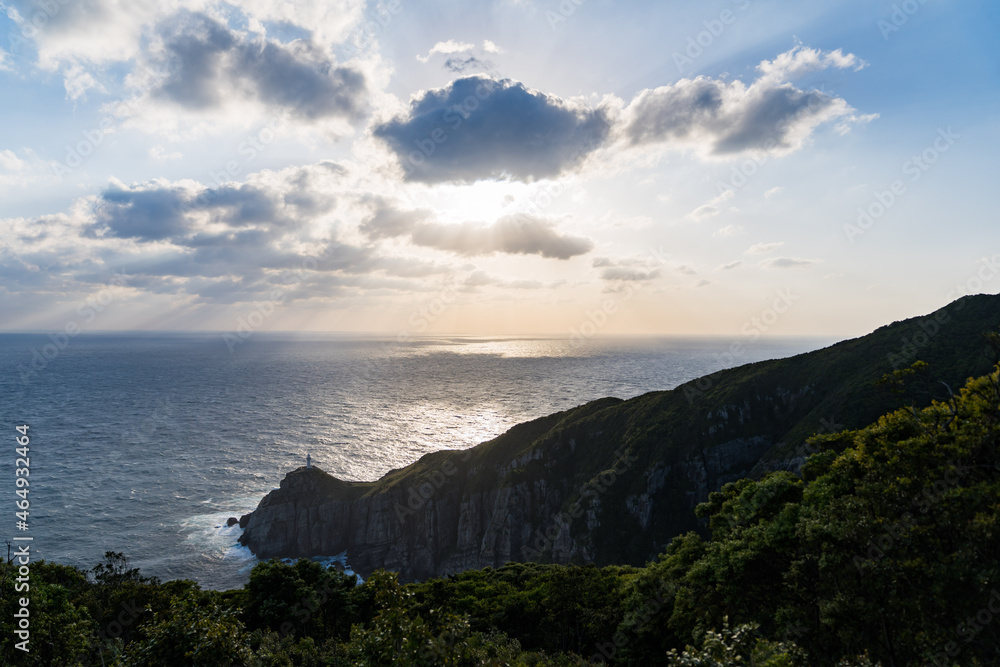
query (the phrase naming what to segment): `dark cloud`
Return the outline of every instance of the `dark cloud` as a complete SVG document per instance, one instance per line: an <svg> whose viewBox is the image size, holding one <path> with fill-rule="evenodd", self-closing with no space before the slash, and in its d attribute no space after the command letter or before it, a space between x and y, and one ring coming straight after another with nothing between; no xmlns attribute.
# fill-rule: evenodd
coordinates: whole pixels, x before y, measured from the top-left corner
<svg viewBox="0 0 1000 667"><path fill-rule="evenodd" d="M189 230L186 214L186 191L180 188L159 188L147 190L138 190L111 188L103 193L95 206L95 220L90 233L106 233L121 238L133 238L145 241L157 241L185 235Z"/></svg>
<svg viewBox="0 0 1000 667"><path fill-rule="evenodd" d="M794 149L802 136L820 122L844 114L848 109L842 100L818 91L803 91L790 84L775 84L768 82L746 89L738 82L726 82L700 77L694 80L683 80L673 85L641 93L631 105L631 116L625 132L632 144L696 141L706 143L714 155L727 155L756 150L772 151Z"/></svg>
<svg viewBox="0 0 1000 667"><path fill-rule="evenodd" d="M575 107L555 97L529 90L521 83L480 76L457 79L445 88L428 91L412 102L408 114L375 127L374 135L386 142L399 158L408 180L427 182L467 182L499 176L504 171L524 181L557 175L575 165L606 140L612 123L605 111Z"/></svg>
<svg viewBox="0 0 1000 667"><path fill-rule="evenodd" d="M444 63L445 68L457 74L466 74L472 71L479 73L488 72L492 70L493 66L491 62L482 60L474 56L466 57L450 57Z"/></svg>
<svg viewBox="0 0 1000 667"><path fill-rule="evenodd" d="M249 184L240 184L202 190L196 193L181 187L155 185L126 188L114 187L103 192L95 205L95 217L90 229L90 235L104 235L148 241L168 240L178 245L203 246L226 239L233 243L258 242L272 238L284 228L296 225L296 219L288 215L287 206L275 194ZM200 214L207 214L209 221L226 226L226 231L209 234L201 230ZM246 228L256 225L262 226L251 233Z"/></svg>
<svg viewBox="0 0 1000 667"><path fill-rule="evenodd" d="M770 61L763 61L758 68L758 78L748 86L740 81L725 81L702 76L694 79L682 79L674 84L641 92L626 109L625 135L632 144L669 143L703 146L712 154L723 156L755 151L783 153L796 149L815 127L827 121L840 120L844 131L848 124L870 120L875 116L860 116L842 99L817 90L803 90L789 82L808 73L830 68L861 68L865 64L854 56L837 51L829 52L798 46Z"/></svg>
<svg viewBox="0 0 1000 667"><path fill-rule="evenodd" d="M366 83L363 75L354 69L337 66L310 43L300 40L285 44L250 38L201 13L178 13L161 27L162 58L154 64L155 69L166 72L166 76L152 94L191 109L205 109L218 106L231 96L247 95L270 106L288 109L300 117L315 119L328 117L359 118L365 109Z"/></svg>
<svg viewBox="0 0 1000 667"><path fill-rule="evenodd" d="M457 224L445 224L434 221L429 211L413 210L402 211L381 200L369 200L375 209L359 227L371 239L408 237L413 244L450 252L464 256L486 255L495 253L518 254L537 254L547 258L566 259L587 253L593 248L593 242L586 238L565 235L556 230L552 221L524 214L507 215L490 224L468 222Z"/></svg>
<svg viewBox="0 0 1000 667"><path fill-rule="evenodd" d="M330 167L322 164L315 170L285 171L283 179L266 185L247 183L200 189L162 182L110 187L95 202L92 218L83 233L90 240L126 239L134 243L123 247L119 242L102 245L90 266L84 266L73 256L66 270L69 274L84 270L100 276L107 266L127 266L135 287L154 293L196 295L203 300L227 304L264 297L274 289L281 289L287 300L327 297L351 290L372 289L421 289L414 280L452 272L451 267L421 259L380 255L373 245L350 245L332 238L316 239L314 219L333 210L337 201L313 181ZM56 272L65 258L34 253L33 261L45 260L49 269Z"/></svg>

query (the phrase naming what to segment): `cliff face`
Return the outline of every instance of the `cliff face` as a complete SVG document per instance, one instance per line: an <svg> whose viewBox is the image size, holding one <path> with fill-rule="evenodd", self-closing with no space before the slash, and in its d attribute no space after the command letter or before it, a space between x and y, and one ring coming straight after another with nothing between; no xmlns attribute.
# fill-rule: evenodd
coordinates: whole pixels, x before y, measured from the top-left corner
<svg viewBox="0 0 1000 667"><path fill-rule="evenodd" d="M738 441L673 466L658 466L648 471L630 470L637 457L622 454L603 475L575 490L563 480L551 483L546 478L525 474L526 463L540 463L545 470L563 466L557 454L551 462L536 454L527 461L514 461L505 472L508 483L495 488L478 488L479 469L470 463L469 454L453 453L416 485L396 484L380 490L342 483L318 468L299 468L287 474L280 487L267 495L251 515L240 541L260 558L335 555L346 550L353 569L365 575L380 567L399 572L403 580L417 580L470 569L499 567L510 561L542 560L559 563L588 563L606 560L595 556L601 545L599 535L607 508L601 501L614 495L613 508L621 501L612 491L619 482L639 476L646 482L640 493L629 494L624 500L625 515L614 520L627 522L619 527L643 533L651 530L654 507L666 508L665 490L683 488L683 495L669 506L679 529L695 527L691 510L724 481L741 476L728 474L730 461L755 462L769 443L762 441Z"/></svg>
<svg viewBox="0 0 1000 667"><path fill-rule="evenodd" d="M250 516L240 541L261 558L347 554L353 568L365 576L378 567L398 571L406 581L517 561L572 563L643 563L658 554L675 534L700 528L692 509L725 483L752 473L778 467L793 467L804 457L800 446L811 433L863 426L898 405L929 402L932 395L923 387L906 388L900 396L874 387L874 380L919 358L929 362L933 373L926 386L960 385L967 377L987 373L992 364L983 353L981 333L1000 329L1000 297L967 297L926 318L893 324L864 337L804 355L722 371L667 392L656 392L628 400L604 399L516 426L498 438L463 452L436 452L373 483L345 483L314 467L292 470ZM938 324L935 335L927 335L930 320Z"/></svg>

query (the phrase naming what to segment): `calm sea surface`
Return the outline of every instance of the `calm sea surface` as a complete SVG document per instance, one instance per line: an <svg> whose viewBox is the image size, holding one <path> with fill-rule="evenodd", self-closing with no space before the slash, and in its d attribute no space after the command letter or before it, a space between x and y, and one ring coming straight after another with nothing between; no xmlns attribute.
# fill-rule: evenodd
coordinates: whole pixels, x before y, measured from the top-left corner
<svg viewBox="0 0 1000 667"><path fill-rule="evenodd" d="M733 364L720 356L731 343L730 339L603 339L582 343L552 338L426 337L401 344L390 339L328 335L301 336L258 333L231 351L220 334L76 335L60 351L45 334L0 334L0 444L0 498L7 504L0 517L0 537L7 541L14 533L33 536L35 557L90 568L109 550L125 552L144 573L165 579L191 578L212 589L242 586L255 559L236 543L239 528L225 528L225 519L247 512L310 452L315 464L345 480L373 480L434 450L467 448L500 434L515 424L605 396L629 397L668 388ZM15 529L15 425L30 425L30 529L26 534ZM820 348L834 341L823 339L758 340L737 363L778 358Z"/></svg>

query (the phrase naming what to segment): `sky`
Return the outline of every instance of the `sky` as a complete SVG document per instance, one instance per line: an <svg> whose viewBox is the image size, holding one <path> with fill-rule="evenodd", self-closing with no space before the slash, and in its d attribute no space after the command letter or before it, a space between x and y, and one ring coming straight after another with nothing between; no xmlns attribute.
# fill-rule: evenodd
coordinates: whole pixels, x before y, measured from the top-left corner
<svg viewBox="0 0 1000 667"><path fill-rule="evenodd" d="M196 0L35 0L0 4L0 330L78 333L109 330L314 331L497 335L794 335L855 336L893 321L930 312L965 294L1000 292L1000 236L993 204L1000 130L1000 5L982 0L701 1L501 0L470 3L447 0L251 0L237 4Z"/></svg>

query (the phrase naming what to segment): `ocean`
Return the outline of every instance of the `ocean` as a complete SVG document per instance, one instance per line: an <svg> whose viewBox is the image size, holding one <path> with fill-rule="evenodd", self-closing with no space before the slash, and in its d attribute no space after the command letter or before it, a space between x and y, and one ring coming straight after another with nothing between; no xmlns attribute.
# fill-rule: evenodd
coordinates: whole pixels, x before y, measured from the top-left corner
<svg viewBox="0 0 1000 667"><path fill-rule="evenodd" d="M375 336L259 333L234 345L220 334L108 333L49 338L46 334L0 334L0 433L7 444L0 458L0 497L7 498L7 518L0 521L0 537L7 542L15 534L32 536L34 557L90 569L109 551L121 551L147 576L194 579L207 589L231 589L244 584L256 559L236 542L241 529L225 526L226 518L247 513L309 454L315 465L344 480L373 480L434 450L467 448L495 437L515 424L607 396L626 398L671 387L726 367L814 350L834 342L828 338L760 339L737 358L725 355L732 339L612 338L585 341L542 337L432 336L402 340ZM15 527L15 427L30 426L30 512L27 532Z"/></svg>

